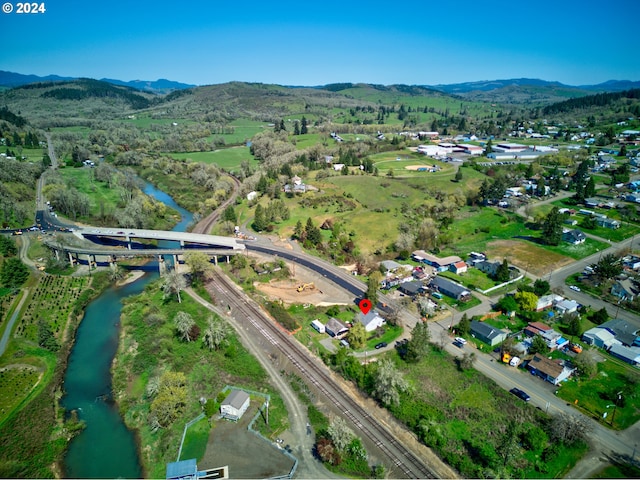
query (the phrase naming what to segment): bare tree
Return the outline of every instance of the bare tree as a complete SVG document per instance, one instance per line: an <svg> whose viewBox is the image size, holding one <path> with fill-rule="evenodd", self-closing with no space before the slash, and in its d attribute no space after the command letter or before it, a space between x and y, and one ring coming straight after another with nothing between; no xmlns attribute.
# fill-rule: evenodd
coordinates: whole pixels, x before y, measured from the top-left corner
<svg viewBox="0 0 640 480"><path fill-rule="evenodd" d="M344 452L346 448L355 436L354 432L349 428L345 420L340 417L335 417L327 428L327 432L331 438L336 448L340 452Z"/></svg>
<svg viewBox="0 0 640 480"><path fill-rule="evenodd" d="M385 359L380 361L374 375L374 382L375 386L372 393L382 404L386 406L399 403L400 399L400 393L409 390L409 385L404 377L391 360Z"/></svg>
<svg viewBox="0 0 640 480"><path fill-rule="evenodd" d="M223 345L228 342L228 337L230 333L230 330L228 326L224 321L215 319L211 316L208 320L208 326L204 333L203 340L204 344L211 350L214 349L218 350Z"/></svg>
<svg viewBox="0 0 640 480"><path fill-rule="evenodd" d="M183 275L179 273L175 270L172 270L165 275L165 282L162 288L163 288L165 298L176 293L179 303L181 303L180 291L186 288L186 282Z"/></svg>
<svg viewBox="0 0 640 480"><path fill-rule="evenodd" d="M191 341L191 331L195 324L195 322L190 314L181 311L176 314L174 321L177 330L182 340L189 342Z"/></svg>

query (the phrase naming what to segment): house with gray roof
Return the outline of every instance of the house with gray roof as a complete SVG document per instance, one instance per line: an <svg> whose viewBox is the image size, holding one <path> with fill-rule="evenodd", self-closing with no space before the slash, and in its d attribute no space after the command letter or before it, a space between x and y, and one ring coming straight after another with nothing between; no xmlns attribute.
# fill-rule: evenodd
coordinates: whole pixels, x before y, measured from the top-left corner
<svg viewBox="0 0 640 480"><path fill-rule="evenodd" d="M558 385L562 381L567 380L575 369L568 366L563 360L557 359L550 359L537 353L526 367L531 371L531 373L539 376L554 385Z"/></svg>
<svg viewBox="0 0 640 480"><path fill-rule="evenodd" d="M576 245L584 243L586 240L586 235L581 231L577 229L573 229L575 230L570 230L563 232L562 236L562 240L571 244Z"/></svg>
<svg viewBox="0 0 640 480"><path fill-rule="evenodd" d="M384 318L379 315L376 310L371 309L366 315L361 312L358 313L356 317L356 321L362 324L367 332L373 331L382 326L385 322Z"/></svg>
<svg viewBox="0 0 640 480"><path fill-rule="evenodd" d="M627 347L623 345L619 344L614 344L609 350L610 354L632 365L636 365L640 364L640 347Z"/></svg>
<svg viewBox="0 0 640 480"><path fill-rule="evenodd" d="M499 329L485 323L474 320L472 320L470 326L470 333L476 338L492 346L496 345L504 341L507 337L507 333Z"/></svg>
<svg viewBox="0 0 640 480"><path fill-rule="evenodd" d="M622 280L618 280L614 282L611 288L611 294L618 298L622 301L632 301L638 295L639 291L638 287L632 280L628 279L624 279Z"/></svg>
<svg viewBox="0 0 640 480"><path fill-rule="evenodd" d="M220 408L221 416L234 421L238 421L249 407L250 403L250 398L249 394L242 390L235 389L222 401Z"/></svg>
<svg viewBox="0 0 640 480"><path fill-rule="evenodd" d="M346 324L335 318L331 317L325 325L325 332L329 334L330 336L334 337L338 337L348 332L349 329Z"/></svg>
<svg viewBox="0 0 640 480"><path fill-rule="evenodd" d="M463 286L443 277L437 276L432 279L432 280L429 286L434 290L444 295L446 295L459 301L468 301L471 297L471 293Z"/></svg>

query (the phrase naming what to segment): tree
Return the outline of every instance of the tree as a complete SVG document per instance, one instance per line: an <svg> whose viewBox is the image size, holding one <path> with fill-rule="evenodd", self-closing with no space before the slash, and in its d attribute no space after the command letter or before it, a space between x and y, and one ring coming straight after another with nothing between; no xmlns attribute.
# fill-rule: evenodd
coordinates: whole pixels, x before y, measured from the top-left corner
<svg viewBox="0 0 640 480"><path fill-rule="evenodd" d="M198 284L201 282L212 278L214 268L208 255L202 252L193 251L185 254L185 263L190 269L192 277L194 283Z"/></svg>
<svg viewBox="0 0 640 480"><path fill-rule="evenodd" d="M15 242L11 238L4 236L0 236L0 254L5 257L14 256L17 252L17 248Z"/></svg>
<svg viewBox="0 0 640 480"><path fill-rule="evenodd" d="M457 326L456 327L457 330L459 335L462 336L468 335L470 331L470 320L467 314L465 313L462 317Z"/></svg>
<svg viewBox="0 0 640 480"><path fill-rule="evenodd" d="M53 352L58 351L60 347L57 342L54 334L49 323L44 319L40 318L37 325L38 327L38 345L44 348Z"/></svg>
<svg viewBox="0 0 640 480"><path fill-rule="evenodd" d="M320 437L316 444L316 450L322 461L328 463L332 465L339 465L341 462L341 458L337 451L337 450L331 439L322 437Z"/></svg>
<svg viewBox="0 0 640 480"><path fill-rule="evenodd" d="M591 321L597 325L601 325L601 324L606 322L609 318L609 315L605 307L602 307L601 309L593 312L589 317L590 321Z"/></svg>
<svg viewBox="0 0 640 480"><path fill-rule="evenodd" d="M564 413L552 417L554 418L549 422L550 430L550 434L553 439L566 445L571 445L580 440L585 440L587 435L591 431L591 426L587 418L581 415L580 416Z"/></svg>
<svg viewBox="0 0 640 480"><path fill-rule="evenodd" d="M319 228L314 225L312 219L308 217L305 228L305 241L307 241L313 246L319 246L322 242L322 235Z"/></svg>
<svg viewBox="0 0 640 480"><path fill-rule="evenodd" d="M567 333L572 336L579 336L582 330L580 314L575 313L569 315L571 316L567 319L565 315L565 320L567 323Z"/></svg>
<svg viewBox="0 0 640 480"><path fill-rule="evenodd" d="M294 231L293 238L297 239L298 240L304 241L304 228L302 224L301 220L298 220L295 226Z"/></svg>
<svg viewBox="0 0 640 480"><path fill-rule="evenodd" d="M237 216L234 209L232 205L230 205L224 210L222 218L223 218L223 221L227 221L235 225L237 222Z"/></svg>
<svg viewBox="0 0 640 480"><path fill-rule="evenodd" d="M562 217L559 213L558 208L554 206L544 221L542 228L542 237L544 242L549 245L559 245L562 239Z"/></svg>
<svg viewBox="0 0 640 480"><path fill-rule="evenodd" d="M400 398L400 393L408 391L409 385L400 371L398 371L393 362L387 359L384 359L379 362L373 375L374 383L374 387L372 392L373 396L381 402L385 406L395 405L399 404Z"/></svg>
<svg viewBox="0 0 640 480"><path fill-rule="evenodd" d="M177 295L177 298L180 304L181 301L180 291L186 288L186 283L185 279L183 275L179 273L175 269L168 272L164 277L164 284L162 288L164 292L165 299L169 296L174 294Z"/></svg>
<svg viewBox="0 0 640 480"><path fill-rule="evenodd" d="M298 135L300 135L300 126L298 121L296 120L294 124L294 130L293 134L297 136Z"/></svg>
<svg viewBox="0 0 640 480"><path fill-rule="evenodd" d="M588 351L583 351L583 352L575 356L572 362L576 368L579 376L588 379L593 378L597 373L597 363L596 359L592 353Z"/></svg>
<svg viewBox="0 0 640 480"><path fill-rule="evenodd" d="M378 271L373 271L369 276L367 282L367 290L364 297L371 301L372 306L374 309L378 302L378 291L382 278L382 274Z"/></svg>
<svg viewBox="0 0 640 480"><path fill-rule="evenodd" d="M258 204L256 207L254 215L254 220L252 224L252 228L257 232L261 232L267 227L267 223L265 219L265 214L262 205Z"/></svg>
<svg viewBox="0 0 640 480"><path fill-rule="evenodd" d="M188 342L192 341L191 335L192 329L195 325L195 322L190 314L181 311L176 314L174 321L175 325L178 333L182 340Z"/></svg>
<svg viewBox="0 0 640 480"><path fill-rule="evenodd" d="M509 264L506 258L504 258L502 263L498 267L496 271L495 276L496 281L501 282L506 282L509 280L510 276Z"/></svg>
<svg viewBox="0 0 640 480"><path fill-rule="evenodd" d="M591 176L585 185L584 190L584 194L585 198L591 197L595 195L596 190L595 183L593 176Z"/></svg>
<svg viewBox="0 0 640 480"><path fill-rule="evenodd" d="M518 291L514 296L514 298L521 310L528 311L535 311L536 309L539 298L532 292L522 291Z"/></svg>
<svg viewBox="0 0 640 480"><path fill-rule="evenodd" d="M473 361L474 363L476 357L474 352L465 352L461 358L457 358L458 368L462 371L471 369L473 366Z"/></svg>
<svg viewBox="0 0 640 480"><path fill-rule="evenodd" d="M543 296L549 292L550 290L550 286L549 282L539 278L535 280L533 287L533 292L539 297Z"/></svg>
<svg viewBox="0 0 640 480"><path fill-rule="evenodd" d="M607 280L615 277L622 272L622 266L618 258L613 254L607 254L602 257L597 263L594 268L594 273L602 280Z"/></svg>
<svg viewBox="0 0 640 480"><path fill-rule="evenodd" d="M3 287L10 288L18 288L22 286L29 277L29 271L25 264L17 257L10 257L5 259L0 270L0 283Z"/></svg>
<svg viewBox="0 0 640 480"><path fill-rule="evenodd" d="M301 120L301 126L300 133L302 134L306 134L308 133L307 122L306 118L303 116Z"/></svg>
<svg viewBox="0 0 640 480"><path fill-rule="evenodd" d="M425 357L429 352L430 346L429 342L431 337L427 322L418 322L411 332L411 338L408 342L405 357L406 361L413 363L417 363Z"/></svg>
<svg viewBox="0 0 640 480"><path fill-rule="evenodd" d="M458 168L457 172L456 173L454 178L455 182L459 182L462 180L463 176L463 174L461 168Z"/></svg>
<svg viewBox="0 0 640 480"><path fill-rule="evenodd" d="M210 316L207 321L208 325L204 332L203 342L207 348L211 349L219 350L224 344L228 343L228 337L230 333L230 330L227 324L223 321Z"/></svg>
<svg viewBox="0 0 640 480"><path fill-rule="evenodd" d="M506 295L497 302L496 307L498 310L506 314L510 312L515 312L518 308L518 304L515 299L513 295Z"/></svg>
<svg viewBox="0 0 640 480"><path fill-rule="evenodd" d="M355 349L359 349L365 346L367 337L367 333L365 328L363 324L359 322L354 322L347 335L348 340L351 347Z"/></svg>
<svg viewBox="0 0 640 480"><path fill-rule="evenodd" d="M157 395L151 404L150 411L153 420L161 427L169 427L183 412L187 403L187 397L186 378L184 372L177 372L167 371L160 377L160 385Z"/></svg>
<svg viewBox="0 0 640 480"><path fill-rule="evenodd" d="M354 433L348 426L344 419L340 417L335 417L331 422L327 428L327 432L336 448L340 452L345 452L347 447L355 437Z"/></svg>
<svg viewBox="0 0 640 480"><path fill-rule="evenodd" d="M549 349L544 339L540 335L536 335L533 339L529 348L529 354L543 353L541 354L547 353Z"/></svg>

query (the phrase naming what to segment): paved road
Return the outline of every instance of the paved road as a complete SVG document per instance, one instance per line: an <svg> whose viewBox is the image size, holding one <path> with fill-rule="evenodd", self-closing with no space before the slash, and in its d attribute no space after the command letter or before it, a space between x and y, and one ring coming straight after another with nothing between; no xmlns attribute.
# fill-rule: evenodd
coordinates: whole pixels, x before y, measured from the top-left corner
<svg viewBox="0 0 640 480"><path fill-rule="evenodd" d="M25 302L29 295L29 289L25 288L22 292L22 297L19 302L7 324L0 340L0 357L4 354L12 333L13 327Z"/></svg>

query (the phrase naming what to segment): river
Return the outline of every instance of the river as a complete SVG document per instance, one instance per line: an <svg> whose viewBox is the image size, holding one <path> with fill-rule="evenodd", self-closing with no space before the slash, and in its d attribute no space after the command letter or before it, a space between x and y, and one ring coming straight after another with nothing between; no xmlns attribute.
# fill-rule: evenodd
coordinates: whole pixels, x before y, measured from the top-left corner
<svg viewBox="0 0 640 480"><path fill-rule="evenodd" d="M155 261L142 267L147 273L136 282L120 287L111 287L89 304L76 333L75 343L70 354L64 381L65 394L61 403L67 411L76 410L80 419L86 423L86 428L70 442L64 461L64 477L69 478L139 478L143 475L134 433L127 429L112 398L112 388L110 368L118 347L122 298L140 293L148 283L158 278L158 267ZM178 211L182 217L180 222L174 227L173 231L185 231L192 219L191 213L179 207L169 195L146 183L144 192Z"/></svg>

